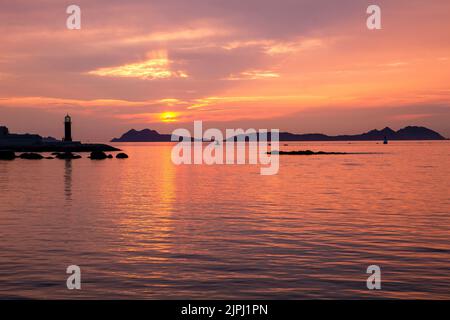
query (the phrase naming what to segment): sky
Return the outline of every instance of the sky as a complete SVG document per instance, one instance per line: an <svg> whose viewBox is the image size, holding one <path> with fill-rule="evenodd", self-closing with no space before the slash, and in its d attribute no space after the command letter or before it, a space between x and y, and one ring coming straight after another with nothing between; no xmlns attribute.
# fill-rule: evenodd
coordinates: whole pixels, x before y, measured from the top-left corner
<svg viewBox="0 0 450 320"><path fill-rule="evenodd" d="M450 138L450 2L446 0L370 0L156 0L70 0L11 1L0 0L0 125L6 125L14 132L31 132L59 138L63 135L63 119L67 112L73 117L73 138L85 141L107 141L131 129L151 128L168 134L177 128L192 128L193 120L203 120L205 128L235 128L276 129L298 133L352 134L387 127L397 129L409 125L426 126ZM66 29L66 8L73 3L81 7L81 30ZM382 30L369 30L366 25L367 7L376 3L381 9Z"/></svg>

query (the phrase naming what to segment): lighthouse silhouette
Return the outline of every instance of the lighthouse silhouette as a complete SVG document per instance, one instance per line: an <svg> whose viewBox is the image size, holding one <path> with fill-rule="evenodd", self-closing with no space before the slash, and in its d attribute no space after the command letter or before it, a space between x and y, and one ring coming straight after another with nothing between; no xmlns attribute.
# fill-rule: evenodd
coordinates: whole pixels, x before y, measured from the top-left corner
<svg viewBox="0 0 450 320"><path fill-rule="evenodd" d="M65 135L63 139L63 141L72 142L71 127L71 117L67 114L65 117L64 123L65 127Z"/></svg>

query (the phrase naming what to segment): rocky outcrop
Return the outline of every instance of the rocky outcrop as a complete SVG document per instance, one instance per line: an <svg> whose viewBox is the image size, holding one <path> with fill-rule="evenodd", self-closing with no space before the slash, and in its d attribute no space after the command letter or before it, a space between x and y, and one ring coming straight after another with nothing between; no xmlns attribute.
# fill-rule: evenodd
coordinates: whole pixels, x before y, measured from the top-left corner
<svg viewBox="0 0 450 320"><path fill-rule="evenodd" d="M320 151L316 152L309 150L301 150L299 151L272 151L267 153L270 154L289 155L345 155L350 153L340 152L326 152Z"/></svg>
<svg viewBox="0 0 450 320"><path fill-rule="evenodd" d="M130 157L126 154L124 153L118 153L116 156L117 159L125 159Z"/></svg>
<svg viewBox="0 0 450 320"><path fill-rule="evenodd" d="M89 158L92 160L103 160L107 158L106 152L105 154L103 151L94 151L92 152L91 153Z"/></svg>
<svg viewBox="0 0 450 320"><path fill-rule="evenodd" d="M21 159L32 160L40 160L44 158L41 154L35 153L23 153L19 156Z"/></svg>
<svg viewBox="0 0 450 320"><path fill-rule="evenodd" d="M16 156L14 152L13 151L5 150L0 150L0 160L12 160L16 158Z"/></svg>
<svg viewBox="0 0 450 320"><path fill-rule="evenodd" d="M81 157L80 155L74 154L70 152L65 152L63 153L56 153L56 158L65 160L80 159Z"/></svg>

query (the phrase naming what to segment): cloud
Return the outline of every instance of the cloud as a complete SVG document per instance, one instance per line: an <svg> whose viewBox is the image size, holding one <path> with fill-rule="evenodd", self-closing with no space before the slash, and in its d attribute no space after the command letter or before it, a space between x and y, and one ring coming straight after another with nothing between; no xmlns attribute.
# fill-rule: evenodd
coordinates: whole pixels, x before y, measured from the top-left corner
<svg viewBox="0 0 450 320"><path fill-rule="evenodd" d="M310 95L262 95L260 96L214 96L197 99L194 100L192 105L187 108L191 110L196 109L202 109L220 106L238 105L244 107L250 107L257 108L261 105L257 103L262 103L267 104L272 107L280 107L280 105L288 106L297 105L302 102L308 101L312 104L322 101L323 103L329 97L317 95L318 96Z"/></svg>
<svg viewBox="0 0 450 320"><path fill-rule="evenodd" d="M261 80L279 78L280 74L276 72L268 70L251 70L247 71L244 71L236 75L233 74L226 78L224 79L227 80Z"/></svg>
<svg viewBox="0 0 450 320"><path fill-rule="evenodd" d="M254 39L242 41L234 41L223 44L222 47L226 50L233 50L241 48L256 47L261 48L261 51L269 55L275 55L286 54L309 50L326 47L326 43L325 39L317 38L301 38L299 39L294 39L290 41L279 41L272 39ZM331 42L331 39L327 39L328 42ZM336 39L332 40L335 41Z"/></svg>
<svg viewBox="0 0 450 320"><path fill-rule="evenodd" d="M382 64L379 66L388 67L392 67L394 68L399 67L406 66L410 63L406 62L394 62L390 63Z"/></svg>
<svg viewBox="0 0 450 320"><path fill-rule="evenodd" d="M148 80L175 78L186 78L189 76L183 71L174 71L170 69L170 65L171 61L167 58L167 52L163 51L152 52L148 60L141 62L126 64L121 66L101 68L88 72L88 74L99 76L116 77L136 78Z"/></svg>
<svg viewBox="0 0 450 320"><path fill-rule="evenodd" d="M421 119L428 118L435 116L435 114L431 113L423 113L419 114L401 114L395 115L391 117L394 120L399 120L408 121Z"/></svg>
<svg viewBox="0 0 450 320"><path fill-rule="evenodd" d="M299 41L284 42L276 43L271 45L266 48L266 53L270 55L275 55L280 54L291 53L313 49L322 48L325 46L325 42L323 39L315 38L309 39L303 39Z"/></svg>
<svg viewBox="0 0 450 320"><path fill-rule="evenodd" d="M143 123L141 122L148 123L167 123L178 122L182 116L180 113L171 111L164 111L166 112L154 113L150 113L128 114L121 114L116 116L117 119L125 120L129 123Z"/></svg>
<svg viewBox="0 0 450 320"><path fill-rule="evenodd" d="M230 34L228 30L211 27L201 27L199 28L185 28L177 30L165 32L160 32L152 33L148 35L144 35L132 37L127 37L120 40L121 43L126 44L146 43L157 42L161 42L188 41L203 39L214 38L224 36Z"/></svg>
<svg viewBox="0 0 450 320"><path fill-rule="evenodd" d="M189 104L189 102L174 98L165 98L157 101L157 102L162 104L163 105L170 106L174 106L185 105Z"/></svg>

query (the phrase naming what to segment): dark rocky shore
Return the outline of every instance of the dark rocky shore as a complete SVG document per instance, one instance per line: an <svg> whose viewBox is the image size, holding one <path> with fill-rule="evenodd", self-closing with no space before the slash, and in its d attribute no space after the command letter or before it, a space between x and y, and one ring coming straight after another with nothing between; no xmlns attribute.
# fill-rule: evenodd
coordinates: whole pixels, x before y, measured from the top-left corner
<svg viewBox="0 0 450 320"><path fill-rule="evenodd" d="M1 150L8 150L16 152L89 152L100 151L104 152L113 151L121 151L121 150L112 146L104 144L66 144L60 143L62 144L48 144L26 145L7 145L1 146Z"/></svg>
<svg viewBox="0 0 450 320"><path fill-rule="evenodd" d="M39 153L33 152L25 152L17 156L14 151L10 150L0 150L0 160L13 160L17 158L21 159L30 160L52 159L73 160L82 158L82 156L75 154L71 152L53 152L51 156L44 156ZM98 160L111 159L115 157L111 154L107 154L102 151L92 151L88 157L92 160ZM128 155L124 153L119 153L115 155L117 159L127 159Z"/></svg>

